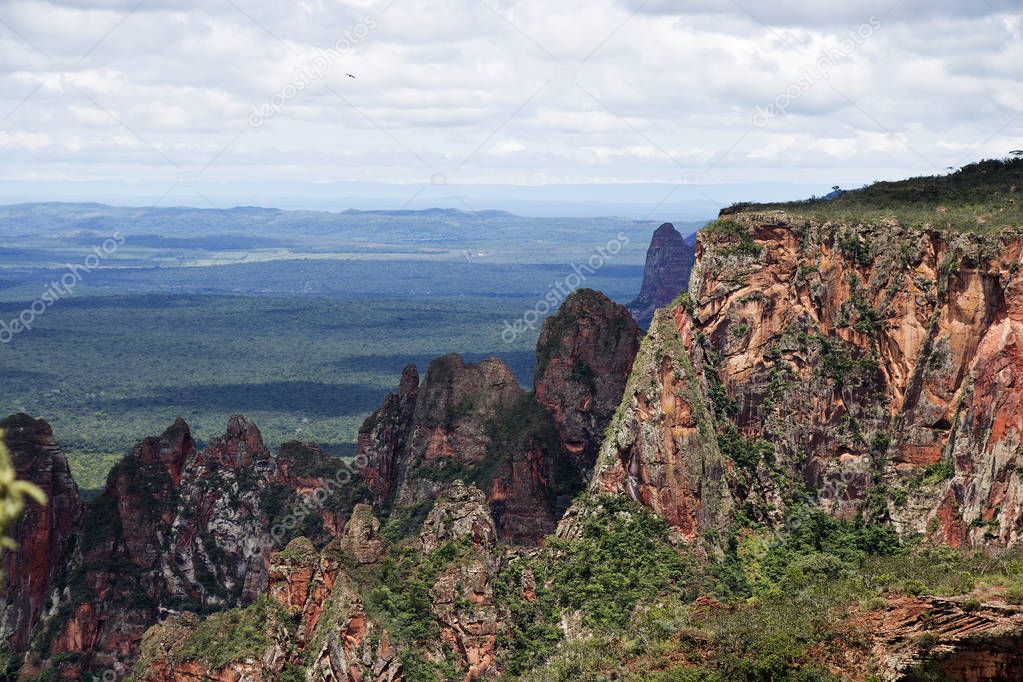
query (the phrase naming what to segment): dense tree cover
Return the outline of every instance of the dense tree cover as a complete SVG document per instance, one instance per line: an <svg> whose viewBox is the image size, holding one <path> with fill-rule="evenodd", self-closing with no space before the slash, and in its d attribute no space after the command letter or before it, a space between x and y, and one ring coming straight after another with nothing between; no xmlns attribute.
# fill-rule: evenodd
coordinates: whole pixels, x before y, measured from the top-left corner
<svg viewBox="0 0 1023 682"><path fill-rule="evenodd" d="M750 525L736 531L723 561L713 560L681 581L670 571L643 571L644 598L629 603L610 590L574 589L571 581L550 583L548 590L523 612L515 610L515 648L508 667L525 682L600 682L611 679L633 682L697 682L838 681L827 665L851 650L866 658L866 634L847 617L852 609L864 612L884 608L887 597L909 595L961 596L968 605L973 590L997 593L1011 603L1023 603L1023 553L1019 550L961 550L910 545L899 542L890 527L837 520L822 512L802 507L793 509L784 529L777 531ZM556 612L563 603L582 610L586 614L615 613L616 627L606 628L589 616L591 636L564 643L556 621L542 617L547 604ZM645 536L662 547L653 553L640 542L631 559L616 559L601 552L602 539L596 548L585 542L578 549L595 555L595 572L602 574L625 561L643 565L647 557L674 550L657 532ZM615 584L631 595L636 583L632 575L616 575ZM715 594L719 602L703 603L691 599L694 592ZM617 538L631 524L619 516L611 535ZM578 600L560 601L565 593L577 595ZM941 679L928 677L922 670L919 679ZM517 578L514 566L508 576Z"/></svg>
<svg viewBox="0 0 1023 682"><path fill-rule="evenodd" d="M403 366L412 361L423 367L433 358L458 347L470 361L496 354L509 363L522 383L530 380L535 339L523 337L508 345L501 338L502 320L520 315L527 302L481 300L377 301L199 296L138 296L71 299L40 320L40 326L3 348L5 389L0 397L0 413L25 412L48 419L68 455L77 481L85 488L102 487L108 468L145 436L161 433L178 415L186 418L198 439L207 440L222 433L230 414L242 413L259 426L272 448L289 440L317 441L338 454L351 454L359 424L397 384Z"/></svg>
<svg viewBox="0 0 1023 682"><path fill-rule="evenodd" d="M111 267L88 273L69 296L60 299L0 349L0 375L6 383L0 398L0 415L23 411L49 420L69 456L76 479L86 490L102 487L109 467L145 436L159 433L178 416L186 418L200 441L220 434L229 415L242 413L258 424L271 447L292 439L315 441L340 454L351 454L358 425L396 385L403 365L413 361L423 367L435 357L457 350L472 362L494 354L506 361L524 385L531 380L538 327L513 339L501 338L506 327L534 308L555 282L574 272L568 262L587 257L590 234L566 251L542 247L544 254L565 253L566 263L492 263L484 256L444 260L351 260L326 251L313 259L268 260L228 265L234 255L194 261L203 267L177 267L165 244L147 241L136 267ZM0 321L16 319L62 271L59 267L85 252L77 237L64 237L59 250L31 247L4 252L33 268L0 270ZM591 274L585 282L623 301L638 289L643 269L624 258ZM242 260L263 258L244 251ZM285 258L288 254L263 254L268 258Z"/></svg>
<svg viewBox="0 0 1023 682"><path fill-rule="evenodd" d="M541 553L514 560L501 577L497 595L509 610L508 638L511 646L505 664L510 674L524 673L554 651L564 637L561 622L562 612L579 613L582 627L604 634L616 632L626 628L637 605L668 598L692 599L698 592L692 557L681 553L669 543L667 523L646 508L619 497L603 496L591 502L592 512L585 516L579 538L570 542L550 537ZM536 596L529 601L523 595L523 579L536 584Z"/></svg>

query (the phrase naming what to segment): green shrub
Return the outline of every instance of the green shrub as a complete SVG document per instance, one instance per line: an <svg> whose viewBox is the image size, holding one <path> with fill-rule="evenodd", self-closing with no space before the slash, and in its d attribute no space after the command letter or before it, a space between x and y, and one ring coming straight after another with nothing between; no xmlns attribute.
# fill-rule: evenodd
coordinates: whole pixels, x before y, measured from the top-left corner
<svg viewBox="0 0 1023 682"><path fill-rule="evenodd" d="M723 256L750 257L758 257L762 251L762 247L756 243L750 231L738 222L730 219L720 219L705 226L701 232L704 236L721 247L718 253Z"/></svg>
<svg viewBox="0 0 1023 682"><path fill-rule="evenodd" d="M559 622L563 610L580 612L585 626L596 632L617 632L627 627L637 605L674 595L695 596L695 572L691 559L674 548L668 540L668 528L664 520L646 508L618 496L603 496L589 501L580 537L572 542L548 537L544 551L536 557L515 562L501 577L498 592L503 602L510 604L509 638L513 644L512 653L506 665L511 673L521 673L535 661L552 652L562 637ZM533 574L537 588L536 598L529 602L522 597L522 577L527 571Z"/></svg>
<svg viewBox="0 0 1023 682"><path fill-rule="evenodd" d="M944 458L938 462L927 466L920 474L916 482L920 485L930 485L950 480L955 476L955 469L954 462L949 458Z"/></svg>
<svg viewBox="0 0 1023 682"><path fill-rule="evenodd" d="M212 669L221 668L233 662L251 657L260 659L269 643L268 624L272 618L287 620L287 616L280 607L267 596L261 596L251 605L245 608L235 608L211 615L194 629L173 656L173 662L200 661Z"/></svg>

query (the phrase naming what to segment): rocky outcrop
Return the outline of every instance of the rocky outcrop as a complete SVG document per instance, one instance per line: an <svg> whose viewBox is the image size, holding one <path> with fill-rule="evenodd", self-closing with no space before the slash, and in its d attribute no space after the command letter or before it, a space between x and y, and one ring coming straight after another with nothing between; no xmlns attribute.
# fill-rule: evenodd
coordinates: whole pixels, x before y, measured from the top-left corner
<svg viewBox="0 0 1023 682"><path fill-rule="evenodd" d="M494 427L502 416L513 410L525 394L506 365L496 358L486 359L477 364L469 364L456 354L450 354L431 362L417 395L406 451L397 458L395 503L405 507L435 498L445 487L443 479L456 477L464 468L477 465L487 459L488 451L494 441Z"/></svg>
<svg viewBox="0 0 1023 682"><path fill-rule="evenodd" d="M232 417L224 435L211 440L206 449L197 449L187 424L179 419L159 437L147 438L110 471L105 491L87 507L80 523L68 537L80 537L76 547L63 555L61 575L48 596L47 614L36 630L31 654L21 672L24 678L48 670L69 678L97 670L126 671L137 656L143 633L164 614L175 611L205 613L253 602L267 587L271 552L301 528L320 527L322 543L330 537L330 528L342 526L354 487L343 485L352 478L345 465L313 446L289 443L275 459L263 444L258 428L241 417Z"/></svg>
<svg viewBox="0 0 1023 682"><path fill-rule="evenodd" d="M1023 666L1023 608L1002 603L972 601L967 598L947 599L932 597L891 597L885 609L852 619L856 627L868 635L870 643L867 674L873 679L895 682L912 679L945 679L972 682L994 682L1017 679Z"/></svg>
<svg viewBox="0 0 1023 682"><path fill-rule="evenodd" d="M597 450L621 396L638 344L639 330L627 311L597 291L582 289L571 294L559 311L545 322L539 338L533 394L524 392L507 366L495 357L472 366L453 354L433 361L420 384L415 367L406 367L397 393L388 397L360 428L357 458L363 465L363 476L380 509L421 507L445 492L456 478L473 482L486 491L499 538L512 543L534 545L553 530L559 517L591 473Z"/></svg>
<svg viewBox="0 0 1023 682"><path fill-rule="evenodd" d="M872 521L892 521L904 535L919 535L950 545L1018 543L1023 522L1023 491L1017 475L1023 426L1019 421L1020 321L1018 262L1023 241L1015 232L973 234L903 227L892 221L852 226L739 209L701 231L691 293L655 319L601 456L594 490L620 490L665 515L683 536L719 527L722 516L701 519L706 498L693 484L725 483L731 503L713 505L715 510L742 506L753 519L779 524L793 489L809 489L822 508L844 519L860 514Z"/></svg>
<svg viewBox="0 0 1023 682"><path fill-rule="evenodd" d="M461 477L485 489L500 539L519 544L536 544L554 529L557 520L591 473L601 438L619 401L638 346L639 330L628 311L593 290L581 290L568 297L557 314L546 320L539 341L533 394L525 393L501 360L489 359L475 365L465 363L457 354L432 361L421 384L414 366L405 369L400 386L364 424L359 434L358 459L364 464L363 475L374 494L378 509L420 509L448 489L450 482Z"/></svg>
<svg viewBox="0 0 1023 682"><path fill-rule="evenodd" d="M642 284L638 297L628 304L628 309L641 327L647 328L651 322L656 309L666 306L687 289L695 258L695 250L670 223L665 223L655 231L647 252Z"/></svg>
<svg viewBox="0 0 1023 682"><path fill-rule="evenodd" d="M410 365L403 370L397 393L388 395L379 409L360 428L357 448L360 455L365 458L362 475L366 484L380 503L388 507L393 499L394 487L398 480L399 457L405 453L409 446L409 438L414 422L414 415L420 379L417 367Z"/></svg>
<svg viewBox="0 0 1023 682"><path fill-rule="evenodd" d="M455 481L445 493L444 497L434 506L423 525L417 541L418 548L425 553L429 553L437 549L443 543L464 538L471 540L473 547L482 550L492 550L497 542L497 534L494 522L490 514L486 496L478 488L467 486L461 481Z"/></svg>
<svg viewBox="0 0 1023 682"><path fill-rule="evenodd" d="M494 584L499 567L499 558L496 552L497 532L489 511L486 497L482 491L457 481L431 511L416 544L427 556L436 551L445 543L471 543L471 549L461 555L460 559L449 563L440 570L430 591L432 614L440 629L441 642L448 650L456 652L466 680L481 680L496 672L497 654L498 614Z"/></svg>
<svg viewBox="0 0 1023 682"><path fill-rule="evenodd" d="M629 374L638 351L641 332L627 310L596 291L585 289L575 292L566 299L556 314L546 320L539 336L534 386L536 401L551 415L555 425L561 450L569 455L581 478L589 479L596 461L597 453L608 425L621 400Z"/></svg>
<svg viewBox="0 0 1023 682"><path fill-rule="evenodd" d="M45 505L30 501L26 510L8 533L17 544L19 550L3 552L3 582L0 597L0 635L12 651L22 651L27 647L51 591L64 567L65 558L74 542L74 530L78 525L84 507L78 488L72 478L66 457L54 440L52 428L44 421L21 413L0 421L17 479L32 482L45 493L47 501Z"/></svg>
<svg viewBox="0 0 1023 682"><path fill-rule="evenodd" d="M413 510L427 508L458 478L467 478L486 488L503 538L516 542L535 543L555 526L557 500L551 499L558 477L572 477L572 472L558 472L555 459L558 454L551 421L515 380L509 368L495 357L473 365L452 354L432 361L420 386L415 386L415 368L406 368L399 393L389 396L361 428L357 457L365 466L363 475L375 493L378 508L386 510L391 508Z"/></svg>
<svg viewBox="0 0 1023 682"><path fill-rule="evenodd" d="M367 505L356 506L342 536L318 552L309 540L299 537L271 558L267 595L245 609L201 620L190 614L171 617L145 634L142 654L130 677L138 682L183 682L187 680L272 680L289 673L294 679L393 682L405 679L404 661L408 655L426 669L453 665L464 680L492 679L496 673L498 615L493 584L501 560L496 551L497 534L484 492L456 480L438 500L416 539L401 547L390 548L379 534L380 525ZM413 560L429 582L429 611L422 616L433 624L438 637L416 641L401 640L369 614L367 601L398 586L386 587L386 570L394 570L394 562ZM376 610L388 605L376 597Z"/></svg>
<svg viewBox="0 0 1023 682"><path fill-rule="evenodd" d="M716 437L716 424L704 369L702 350L696 338L692 317L683 306L658 311L638 355L620 407L608 430L590 487L592 494L611 493L625 495L657 512L667 521L679 540L692 545L701 553L705 546L697 540L727 529L733 501L729 486L729 464L722 455ZM578 527L578 514L570 512L562 522L558 533L563 537L574 537Z"/></svg>
<svg viewBox="0 0 1023 682"><path fill-rule="evenodd" d="M493 439L494 425L500 416L510 411L524 394L508 367L498 359L492 358L475 365L466 363L459 355L453 354L432 361L420 386L415 366L405 368L398 393L387 397L382 406L361 426L358 443L358 458L363 464L363 476L382 507L415 505L434 499L445 487L444 478L450 479L467 467L479 464L486 458Z"/></svg>
<svg viewBox="0 0 1023 682"><path fill-rule="evenodd" d="M393 646L390 633L382 628L367 615L364 601L355 585L346 574L340 574L323 608L323 617L311 636L312 640L306 658L306 679L343 680L351 682L370 680L377 682L391 682L402 680L402 665L398 650Z"/></svg>

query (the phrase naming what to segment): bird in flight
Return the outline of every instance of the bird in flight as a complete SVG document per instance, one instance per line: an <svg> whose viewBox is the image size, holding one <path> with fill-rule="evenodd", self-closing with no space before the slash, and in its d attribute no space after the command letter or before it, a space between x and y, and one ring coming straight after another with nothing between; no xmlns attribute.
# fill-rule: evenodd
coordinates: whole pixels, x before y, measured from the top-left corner
<svg viewBox="0 0 1023 682"><path fill-rule="evenodd" d="M358 78L354 75L350 73L346 73L346 75L350 78L355 79Z"/></svg>

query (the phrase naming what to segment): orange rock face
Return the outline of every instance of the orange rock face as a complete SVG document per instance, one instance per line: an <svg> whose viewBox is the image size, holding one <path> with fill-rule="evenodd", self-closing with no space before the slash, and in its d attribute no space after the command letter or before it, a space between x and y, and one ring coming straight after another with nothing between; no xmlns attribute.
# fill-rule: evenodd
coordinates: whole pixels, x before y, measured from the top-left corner
<svg viewBox="0 0 1023 682"><path fill-rule="evenodd" d="M971 682L995 682L1016 679L1023 665L1023 609L1001 603L986 603L968 606L960 601L930 597L899 597L889 599L886 610L855 617L853 621L869 640L869 659L859 661L863 668L855 678L863 679L873 674L874 679L900 680L905 672L925 661L931 661L932 668L947 679Z"/></svg>
<svg viewBox="0 0 1023 682"><path fill-rule="evenodd" d="M745 435L765 438L774 445L775 458L800 476L809 489L819 492L823 506L840 515L852 515L873 486L881 484L890 503L887 513L904 533L921 533L951 544L1014 543L1022 520L1017 479L1011 475L1020 441L1021 414L1015 375L1023 366L1016 340L1020 329L1019 239L903 229L894 223L855 228L789 223L783 215L735 215L753 243L756 257L735 256L735 243L710 235L701 242L695 296L699 331L719 357L716 374L736 405L734 421ZM944 462L949 475L929 477L924 488L910 484L924 479L926 467Z"/></svg>
<svg viewBox="0 0 1023 682"><path fill-rule="evenodd" d="M622 397L627 379L639 348L641 331L627 310L596 291L580 290L568 298L556 314L545 321L538 341L537 366L533 383L535 399L551 416L556 428L561 450L567 454L582 478L590 477L606 429Z"/></svg>
<svg viewBox="0 0 1023 682"><path fill-rule="evenodd" d="M351 682L397 682L404 679L402 649L392 643L392 636L366 611L365 583L358 580L383 568L387 547L379 532L380 525L368 505L357 505L341 537L318 552L310 541L300 537L272 556L267 593L273 607L265 609L264 621L249 627L261 627L268 635L264 651L250 651L216 670L194 656L186 646L196 631L206 625L190 614L171 617L146 633L135 673L142 682L183 682L187 680L277 680L286 667L303 671L307 678ZM465 541L473 548L445 564L431 582L428 619L432 620L439 638L417 644L417 652L433 663L452 662L466 681L493 679L497 672L498 613L494 584L500 559L497 553L497 533L489 512L486 496L478 489L457 482L438 500L413 545L423 558L443 545ZM204 636L231 635L219 630Z"/></svg>
<svg viewBox="0 0 1023 682"><path fill-rule="evenodd" d="M64 454L54 441L52 430L46 422L20 414L0 422L18 479L32 481L47 495L47 504L43 506L31 501L22 517L8 533L18 543L19 552L3 552L3 568L2 601L5 607L0 625L0 634L14 651L23 650L28 644L50 592L64 565L65 556L73 542L73 531L79 522L84 507Z"/></svg>
<svg viewBox="0 0 1023 682"><path fill-rule="evenodd" d="M720 225L701 233L688 302L656 315L601 455L595 489L624 492L663 514L684 538L721 525L721 514L706 515L708 499L718 511L739 503L764 520L779 520L788 491L778 480L800 482L831 513L848 518L859 512L874 489L872 512L892 521L901 532L955 545L1018 543L1023 522L1023 485L1018 476L1023 429L1019 378L1023 368L1023 283L1018 268L1023 240L1013 235L976 235L903 228L893 222L866 226L820 225L778 213L723 214ZM737 463L718 447L724 439L754 459Z"/></svg>
<svg viewBox="0 0 1023 682"><path fill-rule="evenodd" d="M691 331L692 322L686 311L662 309L655 316L635 363L622 403L608 431L591 485L591 492L627 495L663 516L680 539L694 545L701 532L725 527L728 523L731 498L728 485L726 460L721 456L715 436L713 415L708 404L706 377L693 363L692 357L700 353ZM573 536L573 517L571 513L558 529L561 536Z"/></svg>

